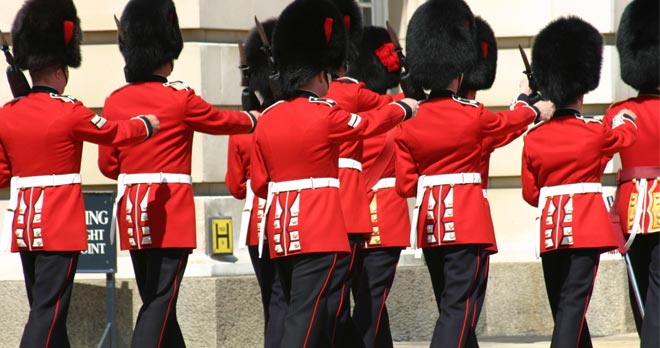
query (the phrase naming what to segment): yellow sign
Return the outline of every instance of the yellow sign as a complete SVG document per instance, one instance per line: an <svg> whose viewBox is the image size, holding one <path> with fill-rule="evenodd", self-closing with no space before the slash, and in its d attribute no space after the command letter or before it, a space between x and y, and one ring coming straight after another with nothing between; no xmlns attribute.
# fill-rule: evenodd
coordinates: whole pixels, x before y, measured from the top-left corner
<svg viewBox="0 0 660 348"><path fill-rule="evenodd" d="M233 226L231 218L210 218L212 246L212 254L233 254Z"/></svg>

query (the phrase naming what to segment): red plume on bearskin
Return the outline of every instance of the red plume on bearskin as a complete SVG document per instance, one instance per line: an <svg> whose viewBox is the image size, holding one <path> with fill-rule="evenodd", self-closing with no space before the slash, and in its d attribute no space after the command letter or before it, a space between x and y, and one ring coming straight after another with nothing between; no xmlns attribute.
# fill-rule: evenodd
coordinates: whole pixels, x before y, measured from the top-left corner
<svg viewBox="0 0 660 348"><path fill-rule="evenodd" d="M640 91L656 90L660 83L660 59L659 28L660 6L658 0L635 0L626 7L621 19L616 38L616 46L620 56L621 77L625 83Z"/></svg>
<svg viewBox="0 0 660 348"><path fill-rule="evenodd" d="M477 35L476 45L477 55L477 59L475 64L471 70L465 74L461 86L461 91L473 90L473 91L489 89L494 82L496 74L498 52L496 39L493 31L489 24L478 15L475 19L475 23Z"/></svg>
<svg viewBox="0 0 660 348"><path fill-rule="evenodd" d="M80 67L81 61L80 44L82 40L82 32L74 3L70 0L28 0L23 5L16 16L11 29L13 44L13 49L16 65L21 69L37 70L52 66L61 66Z"/></svg>
<svg viewBox="0 0 660 348"><path fill-rule="evenodd" d="M461 0L428 0L417 9L410 20L406 37L406 49L408 69L414 85L431 90L441 90L447 88L453 79L470 70L476 61L477 56L475 48L476 34L473 15L467 4Z"/></svg>
<svg viewBox="0 0 660 348"><path fill-rule="evenodd" d="M261 95L264 101L261 107L266 107L274 102L274 98L270 88L269 77L271 73L266 56L262 48L263 44L255 27L249 33L245 42L245 53L250 72L249 87L252 91L258 91ZM273 18L262 22L263 30L271 43L272 39L273 30L278 19Z"/></svg>
<svg viewBox="0 0 660 348"><path fill-rule="evenodd" d="M371 90L382 94L399 84L401 69L401 63L397 54L394 50L394 46L386 29L379 27L370 26L364 28L363 36L359 51L359 55L355 61L349 64L347 75L357 79L365 84Z"/></svg>
<svg viewBox="0 0 660 348"><path fill-rule="evenodd" d="M550 23L537 35L533 46L531 67L538 88L544 99L552 101L559 108L575 101L577 97L595 89L599 83L602 60L603 42L601 34L590 24L575 16L560 18Z"/></svg>
<svg viewBox="0 0 660 348"><path fill-rule="evenodd" d="M139 81L149 76L158 68L164 64L178 58L183 46L183 42L175 6L171 0L130 0L125 8L120 19L120 29L122 33L119 39L119 48L125 60L125 74L128 82Z"/></svg>
<svg viewBox="0 0 660 348"><path fill-rule="evenodd" d="M325 70L332 71L339 69L345 64L347 45L347 36L344 21L336 6L328 0L296 0L287 6L279 17L273 33L273 55L280 70L283 93L287 99L295 94L295 90L315 75Z"/></svg>
<svg viewBox="0 0 660 348"><path fill-rule="evenodd" d="M341 14L348 34L349 44L347 55L347 60L349 63L356 59L359 53L360 41L362 40L363 32L363 26L362 13L356 1L354 0L333 0Z"/></svg>

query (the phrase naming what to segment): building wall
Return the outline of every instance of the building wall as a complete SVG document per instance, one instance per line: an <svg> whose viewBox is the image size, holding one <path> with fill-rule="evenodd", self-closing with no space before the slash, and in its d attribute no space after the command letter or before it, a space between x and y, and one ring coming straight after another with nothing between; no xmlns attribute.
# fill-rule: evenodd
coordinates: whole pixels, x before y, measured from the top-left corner
<svg viewBox="0 0 660 348"><path fill-rule="evenodd" d="M619 18L628 0L540 0L534 1L512 0L499 1L485 0L466 0L474 13L483 17L494 29L500 50L497 77L492 89L478 93L478 100L494 109L505 109L517 91L523 65L516 47L520 43L530 56L534 35L550 21L562 15L572 14L582 17L598 28L606 41L600 87L585 97L585 113L599 115L604 113L610 103L634 95L635 91L623 84L619 76L618 56L613 45ZM177 62L170 80L183 80L211 103L222 108L238 108L240 103L240 80L237 44L253 25L254 14L263 20L275 16L288 4L290 0L245 0L241 1L175 0L185 43L184 50ZM502 263L502 267L493 268L488 292L505 293L509 282L504 264L514 263L539 279L540 266L534 255L532 230L535 210L522 200L519 175L522 140L517 140L492 155L489 194L500 252L491 259L495 263ZM186 278L249 274L253 273L245 250L235 250L234 257L212 258L207 255L207 216L233 216L236 242L242 202L229 197L224 182L226 167L227 137L196 134L193 149L193 174L198 227L198 246L187 269ZM76 3L84 32L82 67L71 70L70 83L65 92L83 101L85 105L100 112L106 96L123 84L123 61L116 44L116 32L112 15L120 16L126 1L78 1ZM16 281L23 279L18 255L0 251L0 299L15 296ZM114 182L102 177L96 166L96 146L85 144L82 173L86 191L113 190ZM406 23L422 0L388 0L389 19L395 27L404 46ZM0 18L0 28L7 38L15 14L23 2L19 0L4 0ZM133 276L127 253L119 253L118 279L127 279ZM422 261L408 257L407 266L420 268L406 273L409 281L426 276ZM0 102L12 99L7 84L0 80ZM616 159L609 168L603 182L612 186L612 175L618 167ZM488 325L496 325L497 310L487 309ZM5 207L8 195L6 190L0 190L0 209ZM625 278L615 277L616 288L620 290L625 288ZM542 292L531 292L539 303L546 304ZM593 298L595 302L623 301L615 298ZM500 334L507 333L493 326L486 333ZM79 275L79 279L102 277L98 275ZM615 262L620 262L619 256L605 256ZM26 306L19 298L10 302ZM429 297L428 306L434 308Z"/></svg>

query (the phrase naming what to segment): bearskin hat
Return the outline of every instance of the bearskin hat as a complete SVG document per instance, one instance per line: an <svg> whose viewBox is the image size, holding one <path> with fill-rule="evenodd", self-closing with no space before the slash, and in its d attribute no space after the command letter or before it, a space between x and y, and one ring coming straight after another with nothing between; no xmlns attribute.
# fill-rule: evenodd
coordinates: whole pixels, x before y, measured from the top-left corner
<svg viewBox="0 0 660 348"><path fill-rule="evenodd" d="M273 33L273 55L280 70L282 89L285 99L293 96L296 89L308 81L315 75L325 70L332 71L339 69L345 64L347 45L347 36L343 19L336 6L328 0L296 0L285 8L279 17Z"/></svg>
<svg viewBox="0 0 660 348"><path fill-rule="evenodd" d="M80 44L82 40L82 32L74 3L70 0L27 0L17 14L11 29L13 44L13 50L16 64L20 69L37 70L52 66L61 66L80 67L81 61Z"/></svg>
<svg viewBox="0 0 660 348"><path fill-rule="evenodd" d="M399 84L401 71L401 63L398 54L394 52L395 48L391 40L388 32L385 28L370 26L364 28L362 43L361 43L358 57L348 68L348 75L364 82L369 89L382 94Z"/></svg>
<svg viewBox="0 0 660 348"><path fill-rule="evenodd" d="M119 27L119 48L124 58L126 64L124 68L127 82L139 81L149 76L158 68L164 64L178 58L183 46L183 42L175 6L172 0L129 0L121 16Z"/></svg>
<svg viewBox="0 0 660 348"><path fill-rule="evenodd" d="M250 90L259 92L264 100L263 106L267 106L273 103L274 99L269 83L269 76L271 72L269 68L266 56L262 49L263 45L256 28L253 28L248 35L245 44L245 53L250 76L249 85ZM263 29L269 41L272 41L272 35L277 19L273 18L262 22Z"/></svg>
<svg viewBox="0 0 660 348"><path fill-rule="evenodd" d="M360 8L355 0L333 0L343 17L343 21L347 30L349 41L349 45L347 53L347 60L349 64L357 58L359 54L360 42L363 35L363 27L362 14Z"/></svg>
<svg viewBox="0 0 660 348"><path fill-rule="evenodd" d="M467 4L462 0L428 0L415 11L409 23L406 40L407 65L414 85L427 89L436 90L445 89L455 77L470 70L476 61L477 55L475 48L476 34L473 15Z"/></svg>
<svg viewBox="0 0 660 348"><path fill-rule="evenodd" d="M621 19L616 38L616 45L620 58L621 77L625 83L640 91L655 90L660 84L659 20L660 12L658 0L634 0L625 9Z"/></svg>
<svg viewBox="0 0 660 348"><path fill-rule="evenodd" d="M599 83L602 59L603 43L602 36L592 25L575 16L569 16L557 19L546 26L536 37L532 52L532 61L531 66L533 75L543 99L552 101L558 108L574 102L577 97L595 89Z"/></svg>
<svg viewBox="0 0 660 348"><path fill-rule="evenodd" d="M460 89L464 91L474 90L473 91L489 89L494 82L496 74L498 52L496 39L493 31L489 24L480 17L476 16L475 22L477 37L476 43L477 53L477 59L475 64L471 70L465 74Z"/></svg>

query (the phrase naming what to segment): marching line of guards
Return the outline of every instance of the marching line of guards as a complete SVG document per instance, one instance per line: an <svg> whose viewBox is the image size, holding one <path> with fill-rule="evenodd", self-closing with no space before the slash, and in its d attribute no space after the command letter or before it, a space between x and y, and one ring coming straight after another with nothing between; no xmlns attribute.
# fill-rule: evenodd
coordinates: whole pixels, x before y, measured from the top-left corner
<svg viewBox="0 0 660 348"><path fill-rule="evenodd" d="M498 251L486 191L490 153L526 132L521 174L523 198L538 209L536 234L553 321L552 347L592 347L585 317L602 252L620 248L631 269L630 294L642 347L658 347L660 296L660 121L658 31L658 1L635 0L625 9L617 35L622 80L640 92L638 97L615 103L601 120L580 114L584 95L599 85L603 38L593 26L573 15L552 20L536 37L532 53L532 81L523 80L510 111L491 112L475 100L477 91L492 87L497 63L497 44L491 27L461 0L428 0L412 15L406 35L406 58L385 28L363 27L360 9L354 0L294 0L281 14L248 33L241 69L244 75L244 112L216 110L184 83L167 80L184 45L172 0L130 0L117 23L119 48L125 60L126 85L110 94L100 116L64 93L70 67L79 67L82 30L72 0L26 0L12 25L13 51L17 68L30 71L33 88L0 109L0 186L11 188L1 242L21 255L30 311L20 347L69 347L66 319L79 252L87 248L80 173L83 140L100 144L98 166L104 175L119 182L111 232L119 231L121 250L129 250L142 303L130 347L186 347L176 316L177 297L190 252L196 247L191 162L193 132L230 135L226 184L233 196L245 200L239 244L248 248L263 298L265 347L393 347L386 304L402 249L411 246L422 250L431 278L439 315L430 347L478 347L475 331L487 288L489 256ZM599 180L607 163L616 152L622 159L616 201L608 215ZM417 197L411 221L405 199ZM390 96L387 91L401 84L405 95ZM351 292L355 303L350 314Z"/></svg>

